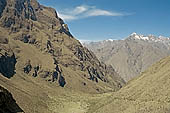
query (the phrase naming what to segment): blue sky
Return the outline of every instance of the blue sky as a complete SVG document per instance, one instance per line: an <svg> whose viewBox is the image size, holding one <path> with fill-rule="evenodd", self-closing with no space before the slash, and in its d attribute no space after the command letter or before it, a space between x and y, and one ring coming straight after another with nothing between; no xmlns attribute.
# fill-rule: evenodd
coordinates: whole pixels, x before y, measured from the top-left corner
<svg viewBox="0 0 170 113"><path fill-rule="evenodd" d="M47 0L38 0L41 4L52 7L56 9L60 17L64 19L64 20L68 25L71 32L77 39L84 40L95 40L116 39L120 39L124 38L128 36L133 32L137 32L138 34L149 35L147 34L152 34L157 36L162 35L168 37L170 37L170 0Z"/></svg>

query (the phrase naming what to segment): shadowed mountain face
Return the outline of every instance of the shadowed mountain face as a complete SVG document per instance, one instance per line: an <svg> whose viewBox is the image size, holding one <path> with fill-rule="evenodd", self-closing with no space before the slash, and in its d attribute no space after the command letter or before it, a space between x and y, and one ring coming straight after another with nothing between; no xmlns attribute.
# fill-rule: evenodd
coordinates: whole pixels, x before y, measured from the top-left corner
<svg viewBox="0 0 170 113"><path fill-rule="evenodd" d="M124 40L109 40L98 42L92 42L89 44L84 44L85 46L94 52L99 59L100 60L105 63L109 65L112 65L114 68L126 82L130 80L134 77L138 75L142 72L144 71L153 64L163 58L169 55L170 55L170 39L162 36L158 37L152 36L153 35L147 36L139 35L135 33L134 33Z"/></svg>
<svg viewBox="0 0 170 113"><path fill-rule="evenodd" d="M17 105L15 100L13 98L11 94L11 92L10 94L7 90L0 86L0 112L3 113L17 113L21 112L20 113L24 111Z"/></svg>

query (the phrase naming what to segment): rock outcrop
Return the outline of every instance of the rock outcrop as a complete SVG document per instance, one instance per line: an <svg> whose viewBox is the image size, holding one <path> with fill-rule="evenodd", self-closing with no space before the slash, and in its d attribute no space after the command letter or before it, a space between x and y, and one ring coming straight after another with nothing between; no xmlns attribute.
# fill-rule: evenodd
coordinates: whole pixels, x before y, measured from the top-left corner
<svg viewBox="0 0 170 113"><path fill-rule="evenodd" d="M7 91L7 90L0 86L0 112L3 113L20 113L24 111L18 106L11 93Z"/></svg>
<svg viewBox="0 0 170 113"><path fill-rule="evenodd" d="M15 73L15 69L16 59L15 55L10 49L5 47L6 46L0 46L1 47L0 52L0 73L6 77L8 78L12 77Z"/></svg>

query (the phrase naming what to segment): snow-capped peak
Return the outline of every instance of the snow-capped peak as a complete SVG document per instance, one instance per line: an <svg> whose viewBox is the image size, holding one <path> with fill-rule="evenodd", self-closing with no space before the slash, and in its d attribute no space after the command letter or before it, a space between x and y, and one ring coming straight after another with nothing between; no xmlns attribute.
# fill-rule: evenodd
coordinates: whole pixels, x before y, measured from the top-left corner
<svg viewBox="0 0 170 113"><path fill-rule="evenodd" d="M133 33L129 36L134 39L149 40L149 37L142 35L140 35L134 32L135 33Z"/></svg>
<svg viewBox="0 0 170 113"><path fill-rule="evenodd" d="M165 40L170 40L170 38L165 37L163 36L159 36L158 39Z"/></svg>
<svg viewBox="0 0 170 113"><path fill-rule="evenodd" d="M170 38L169 38L162 36L157 37L153 35L150 35L146 36L138 34L134 32L134 33L131 34L128 38L128 39L139 40L149 41L160 42L170 41Z"/></svg>
<svg viewBox="0 0 170 113"><path fill-rule="evenodd" d="M138 34L135 32L134 31L131 35L131 36L136 35Z"/></svg>
<svg viewBox="0 0 170 113"><path fill-rule="evenodd" d="M111 42L115 40L113 39L108 39L105 41L111 41Z"/></svg>

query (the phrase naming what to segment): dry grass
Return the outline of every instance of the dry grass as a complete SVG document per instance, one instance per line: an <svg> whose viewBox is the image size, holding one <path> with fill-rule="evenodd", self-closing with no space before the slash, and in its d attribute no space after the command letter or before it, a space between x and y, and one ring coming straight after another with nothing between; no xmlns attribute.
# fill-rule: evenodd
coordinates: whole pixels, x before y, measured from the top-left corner
<svg viewBox="0 0 170 113"><path fill-rule="evenodd" d="M100 106L102 107L95 112L98 113L170 113L170 92L170 87L169 89L170 81L170 57L167 57L152 66L139 77L138 77L131 81L123 88L119 91L117 92L108 100L103 101L103 103L106 103L105 106Z"/></svg>

